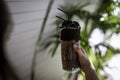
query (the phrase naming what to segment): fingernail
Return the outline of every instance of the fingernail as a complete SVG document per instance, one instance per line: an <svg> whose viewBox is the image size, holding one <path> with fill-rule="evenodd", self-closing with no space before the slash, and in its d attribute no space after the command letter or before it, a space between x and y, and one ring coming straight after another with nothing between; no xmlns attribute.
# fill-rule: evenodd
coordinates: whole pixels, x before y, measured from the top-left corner
<svg viewBox="0 0 120 80"><path fill-rule="evenodd" d="M78 48L79 46L75 44L73 46L74 48Z"/></svg>

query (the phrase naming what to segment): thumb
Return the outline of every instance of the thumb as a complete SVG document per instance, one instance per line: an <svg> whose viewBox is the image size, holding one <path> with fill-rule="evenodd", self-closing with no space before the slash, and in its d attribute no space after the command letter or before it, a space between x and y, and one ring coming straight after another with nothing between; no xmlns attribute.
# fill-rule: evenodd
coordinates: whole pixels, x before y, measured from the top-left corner
<svg viewBox="0 0 120 80"><path fill-rule="evenodd" d="M81 48L76 44L74 44L73 47L74 49L80 57L84 56L84 53L82 52L82 48Z"/></svg>

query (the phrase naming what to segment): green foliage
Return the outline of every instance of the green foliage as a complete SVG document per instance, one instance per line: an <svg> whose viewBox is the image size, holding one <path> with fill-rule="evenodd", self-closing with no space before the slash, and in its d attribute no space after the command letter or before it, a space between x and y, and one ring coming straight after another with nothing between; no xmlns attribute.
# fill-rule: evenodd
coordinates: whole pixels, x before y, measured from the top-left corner
<svg viewBox="0 0 120 80"><path fill-rule="evenodd" d="M97 10L92 13L89 12L89 11L82 9L85 7L89 5L91 3L73 5L72 4L68 6L69 5L64 5L59 7L64 10L65 13L64 15L64 13L58 16L65 17L65 14L66 14L68 19L70 20L74 20L73 19L76 15L78 19L83 21L84 22L84 26L82 27L81 36L81 42L80 44L82 48L84 48L89 57L96 69L97 72L101 77L100 72L102 69L104 72L104 66L103 64L113 56L116 54L120 53L120 50L115 48L107 43L107 39L108 41L113 35L114 34L119 34L120 30L120 12L115 13L115 9L116 11L120 6L120 4L111 0L100 0L100 4L97 8ZM41 45L42 45L42 49L46 49L50 47L50 51L52 56L54 56L58 47L60 43L59 36L59 27L63 21L58 19L57 19L54 24L58 27L55 27L54 31L52 31L52 34L48 35L48 37L43 41ZM104 41L96 45L92 46L91 45L89 41L90 38L92 34L95 29L99 29L104 35ZM102 56L102 49L101 51L100 46L105 47L107 49L104 56L103 54ZM109 32L110 30L111 34L107 35L106 34L108 30ZM53 45L52 46L52 47L49 46ZM103 79L103 77L100 78Z"/></svg>

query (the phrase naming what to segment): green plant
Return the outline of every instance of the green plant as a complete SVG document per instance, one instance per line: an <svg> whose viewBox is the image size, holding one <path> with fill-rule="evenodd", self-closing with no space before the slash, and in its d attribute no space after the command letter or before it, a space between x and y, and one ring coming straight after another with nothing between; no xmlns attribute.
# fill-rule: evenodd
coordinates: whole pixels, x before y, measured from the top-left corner
<svg viewBox="0 0 120 80"><path fill-rule="evenodd" d="M82 48L84 48L90 59L95 67L97 72L99 75L101 79L106 78L106 77L101 76L100 70L104 71L104 67L108 65L104 65L104 62L108 61L110 58L116 54L120 53L120 50L118 49L116 49L108 43L107 42L113 35L114 34L119 34L120 30L120 12L119 12L116 14L114 14L115 10L120 7L120 4L111 0L100 0L100 4L95 11L91 13L91 12L88 11L83 9L85 7L89 5L91 3L81 4L76 4L78 5L70 4L68 7L68 4L63 6L60 6L60 8L64 10L69 17L70 20L74 20L74 17L77 17L77 20L80 20L84 22L84 26L82 26L81 35L82 38L80 44ZM40 48L45 49L46 49L50 47L50 52L52 56L54 56L57 49L60 43L59 36L59 26L61 25L62 21L63 20L57 19L54 24L57 26L52 32L52 34L49 34L46 39L42 42L41 43L42 47ZM96 30L96 29L100 30L104 36L104 41L100 43L96 44L92 46L91 45L89 41L94 30ZM101 46L107 49L104 55L102 55L102 51L103 52L100 48ZM65 17L64 13L58 16ZM109 30L110 34L107 34L107 33ZM79 71L78 74L75 75L77 75L82 72ZM49 46L53 45L52 46L52 47ZM71 76L71 74L68 75ZM70 78L69 76L68 78Z"/></svg>

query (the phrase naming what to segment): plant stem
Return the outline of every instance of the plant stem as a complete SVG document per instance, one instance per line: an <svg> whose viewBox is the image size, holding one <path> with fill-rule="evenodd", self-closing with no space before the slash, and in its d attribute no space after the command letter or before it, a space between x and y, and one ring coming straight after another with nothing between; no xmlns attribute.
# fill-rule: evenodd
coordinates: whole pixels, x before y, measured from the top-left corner
<svg viewBox="0 0 120 80"><path fill-rule="evenodd" d="M43 33L44 29L45 29L45 25L47 21L49 14L53 4L54 0L50 0L49 4L48 5L48 6L44 20L41 27L40 34L39 32L39 37L36 44L35 50L33 56L32 64L31 69L31 80L34 80L35 78L35 73L36 63L36 59L38 58L36 58L39 51L40 43Z"/></svg>

